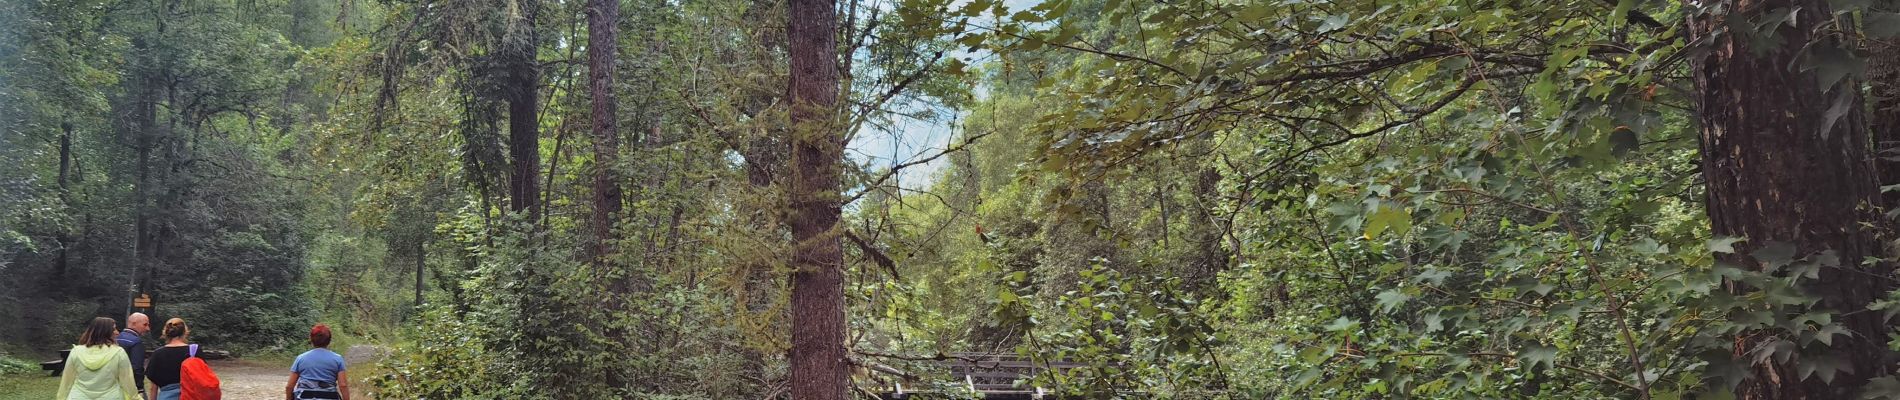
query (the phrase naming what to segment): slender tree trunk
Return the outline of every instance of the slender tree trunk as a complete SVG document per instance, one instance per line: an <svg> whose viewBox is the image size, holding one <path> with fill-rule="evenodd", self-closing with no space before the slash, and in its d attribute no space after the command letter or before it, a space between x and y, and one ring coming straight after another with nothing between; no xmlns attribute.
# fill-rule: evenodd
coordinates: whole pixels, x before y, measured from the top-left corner
<svg viewBox="0 0 1900 400"><path fill-rule="evenodd" d="M1889 368L1879 361L1886 352L1887 329L1879 313L1857 312L1889 290L1887 281L1866 276L1886 276L1884 266L1861 266L1860 259L1881 254L1875 230L1864 228L1863 222L1879 222L1871 211L1881 205L1858 93L1850 82L1825 91L1813 74L1791 71L1789 66L1798 65L1805 46L1832 46L1832 40L1808 34L1829 15L1828 2L1821 0L1732 1L1728 8L1737 14L1699 18L1690 22L1697 40L1712 39L1710 52L1693 60L1693 73L1699 97L1702 173L1707 182L1707 211L1714 235L1747 238L1734 254L1717 254L1717 260L1759 270L1764 266L1745 254L1773 242L1793 244L1802 255L1832 250L1842 262L1841 268L1824 268L1808 292L1823 297L1818 307L1847 313L1840 320L1854 335L1835 338L1833 347L1804 349L1791 363L1754 365L1752 376L1736 389L1741 398L1758 399L1850 398L1872 376L1879 376ZM1755 48L1745 33L1709 34L1727 23L1723 18L1760 19L1766 11L1800 9L1797 20L1781 26L1771 47ZM1831 357L1852 367L1828 382L1818 378L1803 379L1793 364ZM1772 335L1738 335L1735 361L1753 365L1749 352L1780 339ZM1830 107L1842 107L1838 119L1827 125ZM1731 281L1730 291L1753 291Z"/></svg>
<svg viewBox="0 0 1900 400"><path fill-rule="evenodd" d="M73 127L70 122L61 122L62 134L59 141L59 155L60 159L57 182L62 204L70 208L72 204L69 184L70 180L72 160L72 145ZM70 264L70 250L74 242L73 236L69 230L62 229L56 239L60 246L56 255L54 277L53 282L65 282L65 276Z"/></svg>
<svg viewBox="0 0 1900 400"><path fill-rule="evenodd" d="M426 270L426 240L417 240L415 248L416 263L415 292L415 306L420 307L424 302L424 278Z"/></svg>
<svg viewBox="0 0 1900 400"><path fill-rule="evenodd" d="M73 128L70 122L61 122L62 134L59 141L60 160L57 181L63 199L69 195L69 185L71 171Z"/></svg>
<svg viewBox="0 0 1900 400"><path fill-rule="evenodd" d="M1221 201L1218 186L1222 176L1213 166L1199 166L1191 194L1190 210L1192 221L1186 228L1185 240L1193 246L1189 264L1190 270L1187 279L1188 287L1193 290L1197 290L1214 287L1219 273L1229 268L1230 252L1222 246L1224 225L1218 217L1214 205Z"/></svg>
<svg viewBox="0 0 1900 400"><path fill-rule="evenodd" d="M792 135L789 224L793 234L792 325L790 357L792 398L799 400L844 400L848 398L848 367L844 344L846 328L843 289L843 254L837 225L841 215L840 177L844 137L833 124L840 89L836 42L836 11L832 0L790 0L788 8L788 38Z"/></svg>
<svg viewBox="0 0 1900 400"><path fill-rule="evenodd" d="M1871 89L1869 93L1871 103L1870 130L1875 143L1877 163L1885 203L1889 208L1900 204L1900 190L1884 191L1885 186L1900 185L1900 36L1869 40L1868 78ZM1877 8L1889 12L1900 11L1900 4Z"/></svg>
<svg viewBox="0 0 1900 400"><path fill-rule="evenodd" d="M513 169L510 178L510 212L528 212L528 221L534 221L539 212L537 181L539 158L538 96L539 78L537 55L539 42L537 25L540 6L540 0L521 0L523 14L520 21L515 21L511 32L504 40L503 50L506 54L508 74L509 150Z"/></svg>
<svg viewBox="0 0 1900 400"><path fill-rule="evenodd" d="M744 156L747 180L750 188L762 198L769 194L784 167L785 147L779 136L789 136L772 132L757 137L736 149ZM749 316L763 316L774 304L778 280L774 277L772 261L751 257L742 267L744 288L742 304ZM783 237L785 228L782 224L780 211L769 207L755 207L749 210L748 226L754 233L768 237ZM768 374L768 359L771 355L757 347L746 346L743 355L746 372L760 381L766 381ZM770 101L756 101L762 108Z"/></svg>
<svg viewBox="0 0 1900 400"><path fill-rule="evenodd" d="M132 98L126 128L134 134L136 180L133 191L134 235L133 242L135 262L133 280L137 291L146 291L149 284L154 255L152 218L153 166L152 153L157 141L157 100L159 85L159 74L153 70L157 61L149 38L136 38L133 44L133 53L140 65L132 66L133 79L127 83L132 86Z"/></svg>
<svg viewBox="0 0 1900 400"><path fill-rule="evenodd" d="M614 93L614 77L617 48L616 31L620 13L619 0L589 0L587 10L589 30L588 39L589 85L592 97L592 128L594 161L593 193L594 212L592 216L593 240L592 257L596 263L604 263L604 259L612 253L613 229L616 216L621 210L622 194L612 170L618 165L619 143L617 128L617 105Z"/></svg>

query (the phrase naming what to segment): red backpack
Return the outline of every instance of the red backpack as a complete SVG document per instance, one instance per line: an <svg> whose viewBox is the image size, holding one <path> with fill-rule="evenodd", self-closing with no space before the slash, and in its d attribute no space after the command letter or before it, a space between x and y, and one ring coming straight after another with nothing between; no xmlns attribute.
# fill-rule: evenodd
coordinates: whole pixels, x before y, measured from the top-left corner
<svg viewBox="0 0 1900 400"><path fill-rule="evenodd" d="M220 380L204 360L196 356L198 344L191 344L189 350L190 357L181 364L180 376L181 400L221 400Z"/></svg>

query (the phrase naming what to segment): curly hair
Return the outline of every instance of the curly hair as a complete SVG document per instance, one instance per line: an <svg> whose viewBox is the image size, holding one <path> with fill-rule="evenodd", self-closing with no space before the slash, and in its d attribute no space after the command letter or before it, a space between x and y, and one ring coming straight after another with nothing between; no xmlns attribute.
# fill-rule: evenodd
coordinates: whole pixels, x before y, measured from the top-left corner
<svg viewBox="0 0 1900 400"><path fill-rule="evenodd" d="M177 338L185 337L190 334L190 330L183 318L171 318L165 322L161 336L162 340L168 341Z"/></svg>

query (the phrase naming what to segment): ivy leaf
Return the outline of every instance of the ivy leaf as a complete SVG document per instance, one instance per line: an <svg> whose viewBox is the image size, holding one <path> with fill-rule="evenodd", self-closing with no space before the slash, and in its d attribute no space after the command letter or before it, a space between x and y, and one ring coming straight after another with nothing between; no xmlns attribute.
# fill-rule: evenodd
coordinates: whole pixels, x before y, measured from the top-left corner
<svg viewBox="0 0 1900 400"><path fill-rule="evenodd" d="M1814 46L1807 61L1811 68L1815 69L1820 88L1824 90L1834 87L1842 78L1852 75L1859 75L1865 68L1867 62L1845 50L1835 46L1828 45Z"/></svg>
<svg viewBox="0 0 1900 400"><path fill-rule="evenodd" d="M1831 133L1831 128L1849 111L1853 109L1858 92L1851 90L1839 90L1834 97L1833 103L1828 110L1824 111L1822 124L1820 128L1823 135L1827 135Z"/></svg>
<svg viewBox="0 0 1900 400"><path fill-rule="evenodd" d="M1538 366L1549 367L1553 366L1557 355L1557 349L1554 347L1539 345L1531 345L1526 347L1518 353L1518 358L1520 362L1533 368Z"/></svg>
<svg viewBox="0 0 1900 400"><path fill-rule="evenodd" d="M1854 373L1852 365L1839 357L1823 355L1805 358L1796 367L1796 373L1803 379L1818 375L1824 383L1830 383L1839 372Z"/></svg>
<svg viewBox="0 0 1900 400"><path fill-rule="evenodd" d="M1762 264L1764 271L1769 271L1776 270L1791 263L1793 261L1796 251L1795 247L1791 244L1783 242L1769 242L1749 254L1758 262Z"/></svg>
<svg viewBox="0 0 1900 400"><path fill-rule="evenodd" d="M1784 340L1772 340L1757 347L1750 352L1750 356L1753 362L1757 364L1778 363L1786 363L1793 357L1796 351L1795 345L1791 342ZM1802 374L1804 378L1808 374Z"/></svg>
<svg viewBox="0 0 1900 400"><path fill-rule="evenodd" d="M1444 329L1443 323L1446 317L1436 312L1425 314L1422 319L1426 326L1425 332L1435 332Z"/></svg>
<svg viewBox="0 0 1900 400"><path fill-rule="evenodd" d="M959 11L960 14L966 16L976 16L981 14L983 10L989 9L995 2L994 0L971 0L970 2L965 4Z"/></svg>
<svg viewBox="0 0 1900 400"><path fill-rule="evenodd" d="M1631 249L1639 254L1648 255L1658 255L1668 251L1667 246L1661 244L1652 238L1643 238L1633 245Z"/></svg>
<svg viewBox="0 0 1900 400"><path fill-rule="evenodd" d="M1716 253L1721 253L1732 254L1736 252L1733 246L1736 243L1745 240L1739 237L1717 237L1709 240L1708 245L1709 250Z"/></svg>
<svg viewBox="0 0 1900 400"><path fill-rule="evenodd" d="M1550 315L1566 317L1572 320L1576 320L1582 316L1585 306L1582 302L1565 303L1552 307L1550 311Z"/></svg>
<svg viewBox="0 0 1900 400"><path fill-rule="evenodd" d="M966 75L966 70L967 64L963 61L957 58L950 58L944 62L944 72L951 75L958 76Z"/></svg>
<svg viewBox="0 0 1900 400"><path fill-rule="evenodd" d="M996 295L999 304L1011 304L1019 301L1020 297L1012 291L1004 289L1006 290L997 290Z"/></svg>
<svg viewBox="0 0 1900 400"><path fill-rule="evenodd" d="M1436 269L1431 269L1420 273L1414 278L1414 281L1423 282L1429 282L1435 285L1443 285L1445 280L1453 274L1449 271Z"/></svg>
<svg viewBox="0 0 1900 400"><path fill-rule="evenodd" d="M1364 233L1367 238L1375 238L1388 229L1398 235L1404 235L1411 227L1410 215L1399 208L1381 205L1377 210L1367 216Z"/></svg>
<svg viewBox="0 0 1900 400"><path fill-rule="evenodd" d="M1336 332L1352 330L1356 330L1360 324L1358 321L1345 317L1340 317L1324 327L1327 331Z"/></svg>
<svg viewBox="0 0 1900 400"><path fill-rule="evenodd" d="M1396 309L1412 298L1412 296L1404 293L1401 289L1394 289L1385 290L1376 296L1380 312L1384 313L1388 313Z"/></svg>
<svg viewBox="0 0 1900 400"><path fill-rule="evenodd" d="M1853 334L1840 325L1836 324L1829 324L1821 328L1815 332L1815 339L1825 345L1832 346L1833 336L1840 335L1846 335L1850 336Z"/></svg>

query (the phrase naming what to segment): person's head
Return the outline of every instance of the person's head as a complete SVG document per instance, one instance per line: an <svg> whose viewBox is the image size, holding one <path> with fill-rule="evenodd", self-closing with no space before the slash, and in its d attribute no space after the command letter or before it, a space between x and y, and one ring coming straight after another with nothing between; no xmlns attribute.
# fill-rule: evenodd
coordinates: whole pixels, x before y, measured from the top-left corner
<svg viewBox="0 0 1900 400"><path fill-rule="evenodd" d="M184 320L180 318L171 318L165 323L161 332L161 338L166 341L177 340L186 340L190 331Z"/></svg>
<svg viewBox="0 0 1900 400"><path fill-rule="evenodd" d="M326 324L317 324L311 329L309 338L312 346L319 348L326 348L330 345L332 337L331 329Z"/></svg>
<svg viewBox="0 0 1900 400"><path fill-rule="evenodd" d="M102 317L97 317L92 320L79 338L79 344L83 346L97 346L110 345L115 343L116 321L110 318Z"/></svg>
<svg viewBox="0 0 1900 400"><path fill-rule="evenodd" d="M149 317L142 313L132 313L127 317L126 324L128 329L132 329L140 335L144 335L150 331Z"/></svg>

